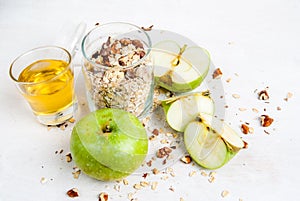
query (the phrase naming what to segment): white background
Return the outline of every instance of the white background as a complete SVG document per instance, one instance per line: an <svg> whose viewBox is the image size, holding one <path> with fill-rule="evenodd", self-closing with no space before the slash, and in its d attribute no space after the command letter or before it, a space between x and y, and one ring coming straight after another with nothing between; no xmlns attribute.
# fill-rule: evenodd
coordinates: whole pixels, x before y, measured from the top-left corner
<svg viewBox="0 0 300 201"><path fill-rule="evenodd" d="M65 162L64 156L69 150L70 126L64 131L57 129L49 130L36 122L27 105L8 76L9 66L13 59L26 50L42 45L55 44L66 40L65 28L85 21L91 28L96 22L105 23L115 21L123 21L146 27L153 24L155 28L168 30L186 36L199 45L206 48L210 52L214 65L223 71L222 81L227 105L226 119L243 137L249 144L249 148L242 151L226 165L216 171L216 180L212 183L208 182L208 177L200 176L201 167L183 164L179 161L172 166L176 175L164 181L160 179L161 175L147 177L147 181L158 181L158 188L154 191L148 187L138 191L133 195L139 200L179 200L181 196L185 201L196 200L242 200L246 201L269 200L299 200L299 173L300 157L299 106L300 100L299 96L300 58L299 54L300 36L300 0L256 0L248 1L234 0L220 1L214 0L208 1L168 0L162 1L70 0L34 1L0 0L0 97L1 101L0 108L1 135L0 146L0 201L13 200L71 200L65 192L74 186L80 190L80 197L74 200L97 200L97 195L101 192L108 192L110 200L127 200L127 193L136 191L131 186L143 179L140 175L133 175L127 178L129 182L128 186L121 185L120 193L112 188L117 182L102 182L91 179L83 174L76 181L71 174L74 164ZM271 127L266 129L270 134L265 134L257 118L262 114L268 114L275 120ZM270 103L259 101L255 92L266 88L269 87ZM238 127L244 122L249 122L254 129L254 134L243 135ZM289 91L294 95L289 101L283 101ZM229 190L229 195L223 199L221 195L222 190ZM232 94L240 94L240 99L232 99ZM40 184L41 177L48 179L46 183ZM191 171L198 172L192 177L188 177ZM257 108L260 113L254 113L251 108ZM248 109L242 112L237 109L241 107ZM61 149L65 151L61 154L54 154ZM276 110L277 106L281 107L281 111ZM212 78L209 74L207 82ZM172 185L174 192L169 190ZM231 77L231 82L226 82Z"/></svg>

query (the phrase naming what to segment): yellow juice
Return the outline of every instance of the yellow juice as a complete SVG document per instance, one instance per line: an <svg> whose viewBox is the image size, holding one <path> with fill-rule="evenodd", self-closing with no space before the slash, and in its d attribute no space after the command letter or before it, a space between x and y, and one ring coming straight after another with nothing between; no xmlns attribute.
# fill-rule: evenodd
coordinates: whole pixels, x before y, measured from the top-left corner
<svg viewBox="0 0 300 201"><path fill-rule="evenodd" d="M21 82L26 82L29 84L24 84L22 89L24 97L27 99L33 110L35 114L40 115L55 113L63 110L73 104L74 89L73 86L74 80L73 73L69 66L67 62L60 60L40 60L31 64L24 69L19 76L18 81Z"/></svg>

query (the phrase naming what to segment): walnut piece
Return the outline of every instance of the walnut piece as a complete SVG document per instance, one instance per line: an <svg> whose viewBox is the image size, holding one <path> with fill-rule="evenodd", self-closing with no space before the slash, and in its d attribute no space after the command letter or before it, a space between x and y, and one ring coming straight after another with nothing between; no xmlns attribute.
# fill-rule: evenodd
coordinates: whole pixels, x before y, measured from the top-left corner
<svg viewBox="0 0 300 201"><path fill-rule="evenodd" d="M248 134L250 129L249 128L246 124L242 124L241 127L242 131L244 134Z"/></svg>
<svg viewBox="0 0 300 201"><path fill-rule="evenodd" d="M104 192L102 192L100 193L98 199L99 197L98 201L108 201L108 194Z"/></svg>
<svg viewBox="0 0 300 201"><path fill-rule="evenodd" d="M191 163L192 159L189 155L187 155L183 156L180 160L184 163L187 164Z"/></svg>
<svg viewBox="0 0 300 201"><path fill-rule="evenodd" d="M266 90L263 90L259 92L258 95L259 100L268 100L269 98L269 96Z"/></svg>
<svg viewBox="0 0 300 201"><path fill-rule="evenodd" d="M67 195L72 198L78 197L79 195L78 189L77 188L73 188L67 191Z"/></svg>
<svg viewBox="0 0 300 201"><path fill-rule="evenodd" d="M173 150L167 147L162 147L164 148L159 149L156 154L156 155L158 158L162 158L169 155L172 151Z"/></svg>
<svg viewBox="0 0 300 201"><path fill-rule="evenodd" d="M213 75L213 79L217 79L221 78L222 74L223 74L221 70L219 69L221 68L217 68L213 73L212 77Z"/></svg>
<svg viewBox="0 0 300 201"><path fill-rule="evenodd" d="M261 117L261 124L263 127L267 127L271 125L274 120L275 119L273 119L267 115L261 115L260 119Z"/></svg>

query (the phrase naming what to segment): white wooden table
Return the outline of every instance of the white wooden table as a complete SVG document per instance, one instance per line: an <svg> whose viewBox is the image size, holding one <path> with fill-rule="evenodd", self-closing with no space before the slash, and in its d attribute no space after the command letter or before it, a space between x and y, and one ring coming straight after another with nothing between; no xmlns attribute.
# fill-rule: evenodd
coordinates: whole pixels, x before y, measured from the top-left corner
<svg viewBox="0 0 300 201"><path fill-rule="evenodd" d="M263 0L241 1L237 0L221 1L186 1L176 0L154 1L124 1L68 0L36 1L0 0L0 49L1 53L0 60L0 112L1 129L0 152L0 201L22 200L26 201L45 200L72 200L66 194L67 190L77 187L81 195L73 200L97 200L99 192L107 192L110 200L128 200L128 194L133 192L133 198L140 200L184 200L188 201L201 200L242 200L246 201L269 200L299 200L299 190L300 140L299 126L300 102L299 92L300 62L299 50L300 40L300 2L296 0ZM57 128L48 129L35 121L27 105L10 79L8 73L9 66L15 57L27 50L41 45L58 44L65 41L67 29L83 21L91 28L96 22L103 23L117 21L129 22L141 26L149 26L153 24L155 28L167 30L183 35L209 50L215 67L219 67L224 72L221 80L227 107L225 120L231 124L249 145L248 149L243 150L226 165L215 171L215 182L209 182L210 177L201 175L201 170L208 174L213 171L205 170L196 165L186 165L179 161L171 165L176 177L169 174L149 175L145 179L138 173L127 178L129 185L115 182L103 182L92 179L83 174L76 180L72 175L74 163L65 163L65 156L69 151L69 139L72 128L71 124L64 130ZM144 180L150 182L158 181L157 190L146 187L140 190L135 190L132 185ZM262 114L268 114L275 120L269 128L261 128L258 117ZM270 103L258 100L256 90L262 90L269 86ZM243 135L240 130L240 124L248 121L254 129L254 134ZM294 95L286 102L285 99L289 91ZM230 193L225 197L220 194L225 190ZM240 99L233 98L232 94L240 94ZM196 171L196 175L188 176L192 171ZM114 189L116 185L120 185L120 191ZM253 107L258 109L258 113L252 112ZM211 79L211 75L207 75L207 83ZM239 108L247 108L241 112Z"/></svg>

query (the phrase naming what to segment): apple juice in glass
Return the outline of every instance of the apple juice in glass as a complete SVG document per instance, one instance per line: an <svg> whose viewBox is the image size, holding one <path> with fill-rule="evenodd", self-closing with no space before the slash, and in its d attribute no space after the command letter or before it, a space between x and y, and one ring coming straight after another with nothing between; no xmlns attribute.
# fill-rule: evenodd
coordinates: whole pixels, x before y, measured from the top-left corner
<svg viewBox="0 0 300 201"><path fill-rule="evenodd" d="M65 49L53 46L48 46L34 49L18 57L12 64L10 70L10 76L16 83L19 89L31 107L32 110L40 123L48 125L53 125L62 123L73 116L74 104L74 82L73 71L71 67L71 56Z"/></svg>

